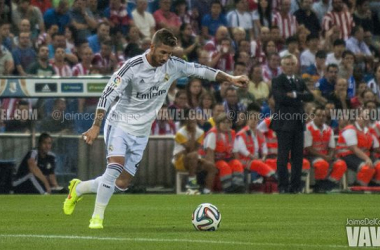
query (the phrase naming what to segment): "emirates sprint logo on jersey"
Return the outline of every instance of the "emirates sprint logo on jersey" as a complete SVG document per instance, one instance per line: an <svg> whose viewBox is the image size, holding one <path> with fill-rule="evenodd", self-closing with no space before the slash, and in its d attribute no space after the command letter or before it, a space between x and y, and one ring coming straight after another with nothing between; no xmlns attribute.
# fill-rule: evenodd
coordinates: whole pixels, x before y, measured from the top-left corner
<svg viewBox="0 0 380 250"><path fill-rule="evenodd" d="M154 86L150 88L148 93L144 93L138 92L137 91L136 98L141 99L151 99L155 97L157 97L166 93L166 90L158 90L160 89L156 86Z"/></svg>
<svg viewBox="0 0 380 250"><path fill-rule="evenodd" d="M363 219L347 219L346 226L346 230L349 247L380 247L380 218L365 218Z"/></svg>

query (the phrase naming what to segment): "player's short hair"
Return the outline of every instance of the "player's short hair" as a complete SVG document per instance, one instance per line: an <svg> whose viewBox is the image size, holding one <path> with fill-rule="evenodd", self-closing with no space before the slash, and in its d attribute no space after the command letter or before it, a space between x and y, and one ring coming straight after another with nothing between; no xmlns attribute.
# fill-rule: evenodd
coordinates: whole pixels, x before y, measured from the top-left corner
<svg viewBox="0 0 380 250"><path fill-rule="evenodd" d="M43 132L45 133L41 133L41 135L39 137L38 142L38 146L40 146L46 139L51 138L50 134Z"/></svg>
<svg viewBox="0 0 380 250"><path fill-rule="evenodd" d="M155 46L157 46L163 44L168 46L173 47L177 46L177 39L173 33L167 29L164 28L159 30L153 35L152 42Z"/></svg>

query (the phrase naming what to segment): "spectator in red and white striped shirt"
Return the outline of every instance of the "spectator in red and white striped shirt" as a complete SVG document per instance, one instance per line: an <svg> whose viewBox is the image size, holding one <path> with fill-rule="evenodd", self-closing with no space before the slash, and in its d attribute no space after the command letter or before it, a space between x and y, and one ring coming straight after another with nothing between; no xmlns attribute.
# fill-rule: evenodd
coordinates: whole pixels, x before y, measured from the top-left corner
<svg viewBox="0 0 380 250"><path fill-rule="evenodd" d="M93 53L91 48L89 47L87 47L83 49L81 55L80 53L81 63L76 64L72 69L72 72L73 76L80 76L89 75L92 67L92 64L91 64L93 57Z"/></svg>
<svg viewBox="0 0 380 250"><path fill-rule="evenodd" d="M65 49L63 48L57 48L55 51L54 61L51 64L54 70L56 75L63 77L71 77L72 75L72 71L70 67L65 61Z"/></svg>
<svg viewBox="0 0 380 250"><path fill-rule="evenodd" d="M280 6L280 11L275 13L272 18L272 25L274 26L278 26L280 30L281 36L285 39L295 34L297 30L298 26L298 24L296 20L296 17L291 14L290 11L291 4L291 0L283 0Z"/></svg>
<svg viewBox="0 0 380 250"><path fill-rule="evenodd" d="M336 25L339 29L341 34L340 38L344 39L345 41L350 36L352 27L355 25L352 16L348 10L344 9L343 1L341 0L332 0L332 4L333 10L327 13L323 19L323 22L322 27L324 32L326 32L333 28Z"/></svg>
<svg viewBox="0 0 380 250"><path fill-rule="evenodd" d="M94 69L99 71L100 74L105 74L103 75L111 74L113 73L116 68L117 70L118 65L118 61L116 56L112 51L112 45L111 41L106 41L101 43L101 48L100 52L95 54L93 59L92 61L93 67Z"/></svg>
<svg viewBox="0 0 380 250"><path fill-rule="evenodd" d="M272 79L276 77L282 73L280 65L280 57L277 53L273 53L268 55L268 63L265 65L264 65L262 70L263 74L263 80L266 82L271 82Z"/></svg>

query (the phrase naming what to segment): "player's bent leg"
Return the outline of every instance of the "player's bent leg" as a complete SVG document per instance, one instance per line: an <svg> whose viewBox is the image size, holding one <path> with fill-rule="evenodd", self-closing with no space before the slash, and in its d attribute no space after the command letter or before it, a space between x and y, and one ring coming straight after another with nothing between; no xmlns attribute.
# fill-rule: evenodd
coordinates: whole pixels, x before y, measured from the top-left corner
<svg viewBox="0 0 380 250"><path fill-rule="evenodd" d="M71 180L68 189L69 187L69 193L67 198L65 199L63 207L63 210L66 215L71 215L73 212L78 201L79 202L83 197L79 195L78 196L76 189L79 183L80 185L81 181L82 180L77 179L73 179L74 180Z"/></svg>
<svg viewBox="0 0 380 250"><path fill-rule="evenodd" d="M115 188L123 192L127 190L133 177L132 175L125 171L124 170L116 180L115 184Z"/></svg>
<svg viewBox="0 0 380 250"><path fill-rule="evenodd" d="M125 158L121 156L114 156L108 158L108 164L105 172L102 176L98 189L96 199L94 211L89 227L91 229L103 229L103 224L104 212L107 205L108 205L109 201L113 194L115 186L115 182L122 172L124 167Z"/></svg>

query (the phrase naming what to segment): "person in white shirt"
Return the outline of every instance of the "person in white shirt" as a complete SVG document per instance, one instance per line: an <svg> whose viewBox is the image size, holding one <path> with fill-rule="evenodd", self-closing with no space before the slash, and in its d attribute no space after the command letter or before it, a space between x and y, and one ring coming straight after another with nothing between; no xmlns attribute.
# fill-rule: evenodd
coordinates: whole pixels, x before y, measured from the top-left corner
<svg viewBox="0 0 380 250"><path fill-rule="evenodd" d="M315 35L309 34L307 37L307 41L308 49L302 52L300 56L301 70L305 70L311 65L315 64L315 60L316 54L318 50L319 42L319 37Z"/></svg>
<svg viewBox="0 0 380 250"><path fill-rule="evenodd" d="M356 184L362 186L367 186L371 180L378 185L380 184L380 161L371 155L371 153L379 153L379 142L375 136L371 132L369 127L370 117L369 109L367 108L358 111L359 113L354 124L346 126L339 135L336 150L337 148L337 156L346 162L348 168L357 173L356 180Z"/></svg>
<svg viewBox="0 0 380 250"><path fill-rule="evenodd" d="M250 39L248 40L253 40L254 38L254 34L252 18L251 14L247 11L247 9L248 5L247 0L237 0L233 1L235 2L236 9L230 11L227 15L227 20L230 28L238 27L242 27L246 32L246 33Z"/></svg>
<svg viewBox="0 0 380 250"><path fill-rule="evenodd" d="M152 37L155 31L155 28L156 24L152 14L146 11L148 5L147 0L137 0L137 4L136 9L132 12L132 16L135 24L138 28L140 32L144 37L148 37L148 38Z"/></svg>
<svg viewBox="0 0 380 250"><path fill-rule="evenodd" d="M255 172L264 177L271 177L276 179L274 170L270 166L265 163L266 157L268 153L268 150L266 142L265 137L257 128L258 123L261 110L260 106L255 103L250 103L247 108L247 125L241 130L237 133L237 137L236 142L234 145L235 151L238 151L239 159L245 168Z"/></svg>
<svg viewBox="0 0 380 250"><path fill-rule="evenodd" d="M318 193L328 191L335 188L347 169L347 166L345 162L339 159L335 159L335 144L334 133L331 127L326 124L326 112L324 107L316 107L313 112L314 119L306 125L306 128L304 140L305 155L314 169L315 182L316 180L314 191Z"/></svg>
<svg viewBox="0 0 380 250"><path fill-rule="evenodd" d="M128 186L136 172L147 144L152 124L165 99L170 87L175 80L184 76L192 76L218 82L227 80L239 87L246 87L249 79L245 76L232 76L220 71L199 64L186 62L181 59L171 56L177 44L177 40L174 34L166 29L161 29L154 34L150 49L143 54L130 59L117 71L113 74L100 97L93 124L91 128L82 135L86 143L91 144L98 136L102 122L115 99L119 97L118 101L109 112L105 126L105 139L107 150L107 160L108 164L104 174L96 179L82 182L76 178L72 180L69 187L70 191L63 208L65 214L70 215L74 210L76 203L81 199L83 194L88 193L97 188L97 193L94 212L89 227L93 229L102 229L105 209L114 191L116 179L123 173L123 179L124 189Z"/></svg>
<svg viewBox="0 0 380 250"><path fill-rule="evenodd" d="M214 165L209 161L200 157L198 150L200 146L203 142L204 136L204 131L197 126L197 120L192 116L192 112L187 111L184 116L189 120L186 120L184 126L183 125L175 135L175 139L173 154L173 158L172 162L175 167L177 171L188 171L189 173L188 182L185 188L192 190L191 194L198 194L199 185L198 185L196 177L196 173L204 169L207 173L205 180L205 186L201 193L207 194L211 193L214 183L215 176L217 171Z"/></svg>
<svg viewBox="0 0 380 250"><path fill-rule="evenodd" d="M345 41L341 39L338 39L334 41L333 46L333 52L332 52L327 55L326 61L326 65L333 64L339 65L340 64L342 60L342 56L344 51L346 47L346 45Z"/></svg>

